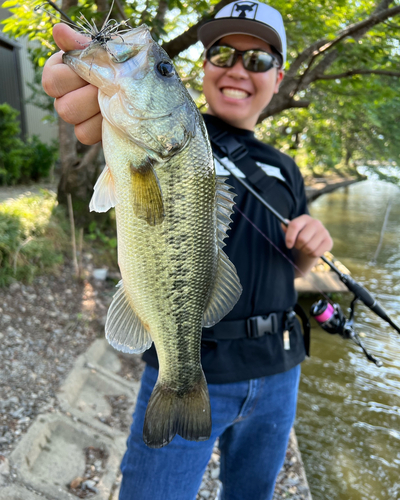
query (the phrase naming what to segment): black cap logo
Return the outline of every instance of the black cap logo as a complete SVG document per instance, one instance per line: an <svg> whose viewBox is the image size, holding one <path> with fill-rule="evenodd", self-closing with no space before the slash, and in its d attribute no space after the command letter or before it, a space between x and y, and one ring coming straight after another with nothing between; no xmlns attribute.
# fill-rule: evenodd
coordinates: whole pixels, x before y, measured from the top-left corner
<svg viewBox="0 0 400 500"><path fill-rule="evenodd" d="M249 19L254 19L256 15L258 4L254 2L242 1L234 4L231 16L234 17L244 18Z"/></svg>

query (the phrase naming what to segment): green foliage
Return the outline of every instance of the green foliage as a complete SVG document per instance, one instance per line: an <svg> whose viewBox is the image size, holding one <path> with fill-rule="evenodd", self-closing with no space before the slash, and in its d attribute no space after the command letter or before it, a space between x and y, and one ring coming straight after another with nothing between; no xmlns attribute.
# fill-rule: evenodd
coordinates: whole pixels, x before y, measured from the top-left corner
<svg viewBox="0 0 400 500"><path fill-rule="evenodd" d="M61 210L57 210L55 194L43 190L40 195L31 195L8 201L0 204L0 286L6 285L15 279L30 282L35 275L48 271L54 271L63 260L63 252L69 241L67 233L68 227L64 214Z"/></svg>
<svg viewBox="0 0 400 500"><path fill-rule="evenodd" d="M88 234L86 237L88 240L101 242L106 245L111 249L115 249L117 246L117 240L115 236L115 231L113 231L114 236L110 236L104 232L96 221L92 221L88 227Z"/></svg>
<svg viewBox="0 0 400 500"><path fill-rule="evenodd" d="M295 93L295 98L311 102L307 109L299 108L285 110L280 115L266 119L257 132L261 138L295 156L305 168L319 176L327 171L352 172L357 165L378 162L400 166L400 142L395 139L399 136L400 88L396 77L369 74L345 75L350 70L370 71L374 70L398 72L400 52L398 16L394 16L360 34L359 38L346 37L334 46L339 53L326 72L330 75L343 75L333 79L317 80ZM288 53L286 69L288 73L299 54L319 40L334 41L343 29L367 18L382 3L377 0L309 0L305 3L291 0L270 0L269 4L281 12L286 26L288 41ZM169 42L200 21L213 15L213 10L220 0L170 0L163 2L156 0L119 0L124 12L124 17L133 28L145 22L151 27L153 37L162 44ZM4 21L4 30L15 37L26 36L41 43L32 52L34 63L42 67L47 58L57 49L51 37L51 28L60 16L55 12L53 18L42 9L34 12L34 7L43 4L42 0L27 2L8 0L2 4L14 14ZM174 61L185 84L200 93L202 88L202 45L197 43L182 51ZM107 12L100 12L96 0L79 0L77 6L70 9L68 15L76 21L82 14L89 20L94 19L100 26ZM305 62L295 73L298 82L318 65L322 58L317 58L309 68ZM123 17L116 4L111 16L120 21ZM197 104L204 107L205 101L202 95L197 99ZM389 3L389 8L398 5L397 1Z"/></svg>
<svg viewBox="0 0 400 500"><path fill-rule="evenodd" d="M344 174L357 174L356 166L369 165L372 172L377 165L390 165L400 170L400 144L398 140L400 132L400 85L397 80L391 79L384 86L380 77L370 77L367 81L358 75L348 79L343 79L330 82L319 82L312 91L315 97L307 109L287 110L277 117L272 117L264 121L259 127L258 133L260 137L294 157L305 174L313 174L319 178L329 172Z"/></svg>
<svg viewBox="0 0 400 500"><path fill-rule="evenodd" d="M18 112L6 104L0 104L0 185L12 183L21 177L21 169L24 157L24 145L19 137L20 133L19 123L17 118Z"/></svg>
<svg viewBox="0 0 400 500"><path fill-rule="evenodd" d="M47 177L57 156L58 151L58 147L55 142L49 146L41 142L38 137L34 135L24 143L20 138L20 126L17 118L18 112L6 104L0 104L0 185L7 185L30 181L30 180L37 181L42 177Z"/></svg>
<svg viewBox="0 0 400 500"><path fill-rule="evenodd" d="M34 135L26 141L24 153L25 160L22 170L22 175L21 179L24 180L28 179L36 182L40 179L48 176L52 166L58 155L58 145L55 141L49 146L41 142L38 136Z"/></svg>
<svg viewBox="0 0 400 500"><path fill-rule="evenodd" d="M117 256L116 221L115 223L115 210L110 210L110 218L90 222L88 228L88 232L85 236L85 240L86 246L90 251L93 256L93 261L94 265L99 267L106 266L111 269L118 269Z"/></svg>

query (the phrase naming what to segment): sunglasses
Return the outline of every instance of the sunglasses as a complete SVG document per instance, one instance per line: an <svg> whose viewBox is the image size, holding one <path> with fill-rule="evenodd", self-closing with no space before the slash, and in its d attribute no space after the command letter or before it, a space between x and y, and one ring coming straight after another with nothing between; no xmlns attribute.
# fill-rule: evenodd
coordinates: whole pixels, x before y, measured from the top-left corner
<svg viewBox="0 0 400 500"><path fill-rule="evenodd" d="M264 51L256 49L252 49L244 51L239 51L232 47L223 45L215 45L206 51L206 59L215 66L223 68L231 68L236 64L239 54L242 58L242 62L245 69L252 72L265 72L274 67L279 68L280 64L276 56Z"/></svg>

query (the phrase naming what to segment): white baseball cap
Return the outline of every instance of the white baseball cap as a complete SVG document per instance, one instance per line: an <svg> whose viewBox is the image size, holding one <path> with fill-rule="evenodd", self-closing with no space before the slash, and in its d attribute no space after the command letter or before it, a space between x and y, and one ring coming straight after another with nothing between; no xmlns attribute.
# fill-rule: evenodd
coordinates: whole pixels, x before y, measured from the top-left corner
<svg viewBox="0 0 400 500"><path fill-rule="evenodd" d="M215 16L212 20L205 22L198 30L198 38L204 44L205 50L209 48L220 39L225 36L233 34L245 34L254 36L266 42L275 48L282 57L284 66L286 58L286 36L282 16L277 10L268 5L255 1L242 0L231 3L222 8Z"/></svg>

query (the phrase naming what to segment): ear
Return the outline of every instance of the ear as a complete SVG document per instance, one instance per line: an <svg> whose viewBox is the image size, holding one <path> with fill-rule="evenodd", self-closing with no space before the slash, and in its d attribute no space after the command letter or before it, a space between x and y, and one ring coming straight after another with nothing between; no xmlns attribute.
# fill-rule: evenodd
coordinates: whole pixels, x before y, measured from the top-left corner
<svg viewBox="0 0 400 500"><path fill-rule="evenodd" d="M207 61L205 58L203 61L203 70L205 68Z"/></svg>
<svg viewBox="0 0 400 500"><path fill-rule="evenodd" d="M284 77L284 70L282 69L278 69L277 72L277 77L274 89L274 93L276 94L279 92L279 88L282 81Z"/></svg>

